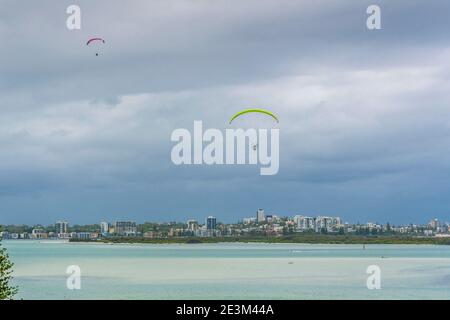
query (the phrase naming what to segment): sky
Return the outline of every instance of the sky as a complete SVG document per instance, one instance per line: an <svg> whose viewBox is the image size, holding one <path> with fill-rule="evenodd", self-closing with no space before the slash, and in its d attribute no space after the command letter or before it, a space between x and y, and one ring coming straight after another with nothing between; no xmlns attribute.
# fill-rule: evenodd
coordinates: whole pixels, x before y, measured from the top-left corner
<svg viewBox="0 0 450 320"><path fill-rule="evenodd" d="M430 219L450 220L450 25L448 1L376 1L381 9L381 30L368 30L366 9L374 1L356 0L317 1L263 0L228 1L224 0L135 0L126 4L119 0L75 1L50 1L0 0L0 224L50 224L61 218L77 224L119 220L148 221L181 221L213 215L225 223L255 215L257 208L264 208L266 213L287 216L300 214L341 216L347 222L425 223ZM171 160L171 133L178 128L192 129L195 120L202 120L204 127L226 129L231 116L242 109L263 107L275 113L280 121L280 167L277 175L261 176L256 166L175 166ZM73 3L81 7L81 30L68 30L66 8ZM98 58L85 42L96 35L106 40Z"/></svg>

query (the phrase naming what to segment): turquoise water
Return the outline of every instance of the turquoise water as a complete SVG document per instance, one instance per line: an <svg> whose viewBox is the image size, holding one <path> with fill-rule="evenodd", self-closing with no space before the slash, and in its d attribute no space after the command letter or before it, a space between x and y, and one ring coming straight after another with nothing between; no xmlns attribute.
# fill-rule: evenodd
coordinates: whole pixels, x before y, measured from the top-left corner
<svg viewBox="0 0 450 320"><path fill-rule="evenodd" d="M18 241L2 241L15 265L14 280L20 290L17 298L30 299L450 299L450 247L425 245L367 245L365 250L359 245L258 244L209 244L151 245L147 244L123 245L70 243L58 241ZM81 270L81 290L69 290L66 286L67 275L66 270L69 265L78 265ZM366 284L368 275L365 271L369 265L378 265L381 271L381 290L368 290Z"/></svg>

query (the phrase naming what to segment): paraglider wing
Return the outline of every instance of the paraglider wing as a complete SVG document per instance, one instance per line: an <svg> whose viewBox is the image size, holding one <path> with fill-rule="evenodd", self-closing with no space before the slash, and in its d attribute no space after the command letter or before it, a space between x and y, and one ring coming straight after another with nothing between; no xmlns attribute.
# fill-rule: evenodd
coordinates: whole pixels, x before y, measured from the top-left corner
<svg viewBox="0 0 450 320"><path fill-rule="evenodd" d="M233 121L233 120L242 115L248 113L260 113L265 114L271 117L277 122L279 122L278 118L271 112L267 110L261 109L247 109L237 113L230 119L229 123L230 125Z"/></svg>
<svg viewBox="0 0 450 320"><path fill-rule="evenodd" d="M100 41L104 43L105 43L105 40L101 38L92 38L88 40L86 44L87 45L88 45L93 42L96 41Z"/></svg>

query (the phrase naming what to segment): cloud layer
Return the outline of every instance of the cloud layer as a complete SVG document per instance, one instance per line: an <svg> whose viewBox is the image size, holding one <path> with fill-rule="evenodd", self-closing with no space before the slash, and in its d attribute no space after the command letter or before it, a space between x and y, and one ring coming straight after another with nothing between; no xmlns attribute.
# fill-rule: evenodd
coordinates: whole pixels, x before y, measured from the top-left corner
<svg viewBox="0 0 450 320"><path fill-rule="evenodd" d="M450 79L450 45L446 35L450 22L446 17L450 5L444 1L381 2L383 30L369 31L365 25L367 1L247 1L230 5L228 1L136 1L126 6L120 1L79 1L82 11L82 31L68 31L65 27L67 1L41 1L37 4L21 1L1 1L5 9L0 14L0 35L3 44L0 56L0 223L51 223L60 217L76 223L97 222L104 219L165 220L200 218L212 214L225 222L252 215L259 206L278 215L309 214L341 215L347 221L371 221L398 223L425 222L432 217L447 218L450 210L449 178L450 98L448 91ZM229 117L243 108L263 106L274 112L280 119L280 173L274 177L260 177L256 167L174 166L170 160L170 133L177 128L192 128L193 120L202 120L207 127L226 128ZM98 58L85 45L85 39L99 35L108 41Z"/></svg>

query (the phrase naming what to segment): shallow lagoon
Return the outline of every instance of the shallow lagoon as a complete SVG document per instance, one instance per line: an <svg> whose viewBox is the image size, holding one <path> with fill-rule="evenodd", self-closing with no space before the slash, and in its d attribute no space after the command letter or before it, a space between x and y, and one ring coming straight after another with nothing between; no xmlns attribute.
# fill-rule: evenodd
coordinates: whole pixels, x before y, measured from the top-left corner
<svg viewBox="0 0 450 320"><path fill-rule="evenodd" d="M20 288L17 298L30 299L450 299L450 246L416 245L366 245L365 249L360 245L263 244L259 243L249 244L238 243L222 244L172 244L168 245L71 243L60 241L39 241L13 240L1 242L7 248L15 266L15 282ZM81 290L67 290L66 285L66 268L70 265L79 265L82 273ZM366 286L367 277L366 270L369 265L378 265L381 269L381 290L369 290Z"/></svg>

